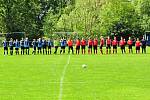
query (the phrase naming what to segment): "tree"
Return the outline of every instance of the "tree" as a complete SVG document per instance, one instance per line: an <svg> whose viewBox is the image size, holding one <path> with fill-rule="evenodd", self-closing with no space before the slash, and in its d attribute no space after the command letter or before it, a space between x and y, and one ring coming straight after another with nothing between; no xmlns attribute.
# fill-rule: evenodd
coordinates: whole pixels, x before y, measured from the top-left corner
<svg viewBox="0 0 150 100"><path fill-rule="evenodd" d="M93 31L98 32L100 28L99 24L100 20L99 14L101 10L102 5L105 3L105 0L88 0L86 1L76 0L76 3L74 7L70 6L69 6L64 9L64 12L61 17L58 21L57 27L60 29L64 29L64 31L71 30L71 31L84 32L91 32Z"/></svg>
<svg viewBox="0 0 150 100"><path fill-rule="evenodd" d="M4 24L5 11L3 6L3 2L1 0L0 2L0 32L5 32L6 31L5 22Z"/></svg>
<svg viewBox="0 0 150 100"><path fill-rule="evenodd" d="M51 4L50 8L47 13L45 17L44 16L44 21L43 26L44 32L46 35L53 32L54 31L65 31L69 29L66 23L66 21L65 21L68 15L74 8L74 6L75 0L57 0L59 1L55 0L57 1L54 0L54 2L51 2ZM63 27L59 27L60 24L64 26Z"/></svg>
<svg viewBox="0 0 150 100"><path fill-rule="evenodd" d="M121 32L129 34L134 33L144 33L144 31L149 31L150 29L150 1L148 0L38 0L34 1L28 0L1 0L0 3L0 31L3 32L9 32L22 31L26 32L30 36L36 36L49 35L47 34L52 33L55 31L75 31L81 33L99 33L102 35L110 35L112 32L119 33Z"/></svg>
<svg viewBox="0 0 150 100"><path fill-rule="evenodd" d="M40 3L37 1L33 1L35 2L28 0L2 0L3 4L2 6L5 10L5 14L4 21L6 25L7 31L8 32L25 31L23 32L29 33L33 33L37 32L37 26L36 22L37 24L36 16L39 14L40 10Z"/></svg>
<svg viewBox="0 0 150 100"><path fill-rule="evenodd" d="M141 28L142 26L143 30L148 31L150 31L150 1L148 0L136 0L138 1L138 5L137 5L140 10L140 12L139 12L141 16Z"/></svg>

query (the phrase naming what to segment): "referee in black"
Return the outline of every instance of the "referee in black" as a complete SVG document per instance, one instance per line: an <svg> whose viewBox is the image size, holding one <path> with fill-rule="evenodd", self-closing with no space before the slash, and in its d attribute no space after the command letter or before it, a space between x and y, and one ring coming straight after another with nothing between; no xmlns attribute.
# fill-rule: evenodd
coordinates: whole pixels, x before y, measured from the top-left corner
<svg viewBox="0 0 150 100"><path fill-rule="evenodd" d="M141 45L142 49L142 53L145 53L146 55L146 42L147 42L143 36L143 39L141 41L142 47Z"/></svg>

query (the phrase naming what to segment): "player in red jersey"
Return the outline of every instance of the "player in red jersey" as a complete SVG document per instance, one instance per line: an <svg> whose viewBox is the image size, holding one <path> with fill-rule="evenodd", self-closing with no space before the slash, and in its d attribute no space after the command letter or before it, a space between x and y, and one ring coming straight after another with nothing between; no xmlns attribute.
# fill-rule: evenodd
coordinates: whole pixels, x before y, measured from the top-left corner
<svg viewBox="0 0 150 100"><path fill-rule="evenodd" d="M79 54L80 52L80 41L79 37L76 41L76 54Z"/></svg>
<svg viewBox="0 0 150 100"><path fill-rule="evenodd" d="M133 53L132 47L133 43L132 39L131 38L130 36L129 39L127 43L129 47L129 53Z"/></svg>
<svg viewBox="0 0 150 100"><path fill-rule="evenodd" d="M109 50L109 54L111 54L111 40L109 36L108 37L106 40L106 54L108 54L108 48Z"/></svg>
<svg viewBox="0 0 150 100"><path fill-rule="evenodd" d="M82 38L81 43L82 54L85 54L86 40L83 39L85 38Z"/></svg>
<svg viewBox="0 0 150 100"><path fill-rule="evenodd" d="M125 48L126 41L122 38L124 37L121 37L121 39L119 43L122 53L122 54L125 53L126 53Z"/></svg>
<svg viewBox="0 0 150 100"><path fill-rule="evenodd" d="M91 38L89 38L88 43L88 54L92 54L92 50L93 42Z"/></svg>
<svg viewBox="0 0 150 100"><path fill-rule="evenodd" d="M69 55L70 53L70 48L72 50L72 54L74 54L73 47L73 40L72 42L71 37L67 42L69 48L68 53Z"/></svg>
<svg viewBox="0 0 150 100"><path fill-rule="evenodd" d="M94 54L97 54L98 40L97 37L96 39L95 37L93 43L94 50Z"/></svg>
<svg viewBox="0 0 150 100"><path fill-rule="evenodd" d="M103 54L103 50L102 49L104 45L104 40L103 36L101 36L100 41L100 50L101 54Z"/></svg>
<svg viewBox="0 0 150 100"><path fill-rule="evenodd" d="M140 53L140 49L141 43L139 40L139 38L137 38L137 40L135 44L136 48L136 53L140 54L138 53Z"/></svg>
<svg viewBox="0 0 150 100"><path fill-rule="evenodd" d="M114 40L112 42L113 50L113 54L116 53L117 55L117 46L118 42L116 37L114 37Z"/></svg>

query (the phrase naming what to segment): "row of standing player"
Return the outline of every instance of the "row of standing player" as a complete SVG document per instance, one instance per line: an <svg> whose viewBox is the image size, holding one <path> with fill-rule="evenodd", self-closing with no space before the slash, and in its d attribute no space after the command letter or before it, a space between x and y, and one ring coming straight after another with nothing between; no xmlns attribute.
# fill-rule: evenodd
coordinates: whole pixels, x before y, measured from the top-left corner
<svg viewBox="0 0 150 100"><path fill-rule="evenodd" d="M120 46L122 54L125 53L126 53L126 45L128 45L129 53L133 53L133 51L132 46L134 45L134 41L133 41L130 36L128 41L126 41L122 36L120 41L117 41L117 39L115 36L113 40L111 40L109 36L107 38L105 43L105 41L102 35L100 38L100 53L103 54L103 48L106 43L106 54L109 54L107 53L111 54L111 45L113 48L113 54L116 53L117 55L117 47ZM96 38L95 37L93 41L91 38L89 38L88 43L88 54L92 54L93 47L94 49L94 54L97 54L98 48L98 39ZM140 48L142 48L142 53L146 53L146 40L144 38L140 41L138 37L136 41L135 40L136 53L140 53ZM86 41L83 39L82 38L81 43L79 39L77 39L76 42L76 51L79 51L80 49L80 44L82 48L82 54L85 54L85 48L86 44L85 46L86 42L85 44ZM79 55L79 52L78 53Z"/></svg>
<svg viewBox="0 0 150 100"><path fill-rule="evenodd" d="M25 53L29 55L30 45L28 38L24 39L26 40L22 39L21 41L19 41L16 39L14 42L13 39L10 39L10 40L8 43L5 39L3 43L4 49L4 55L7 54L8 54L8 46L9 44L10 51L10 55L13 55L13 47L15 47L15 51L17 56L19 53L19 48L21 48L21 54L24 55ZM127 44L129 48L129 53L133 53L132 47L133 45L133 41L129 36L129 40L127 41L121 37L121 40L119 41L118 42L115 36L114 39L115 40L111 40L109 36L108 36L106 40L106 54L108 54L108 50L110 54L111 52L111 46L113 46L113 53L117 53L117 49L118 43L121 49L122 53L126 53L126 48L125 50L126 44ZM78 39L75 42L76 50L76 54L79 54L80 52L80 47L81 45L82 53L83 54L85 54L85 50L87 43L88 45L88 53L91 54L92 54L92 50L94 49L94 54L97 54L98 46L98 39L96 38L95 37L93 41L90 37L88 41L88 43L83 37L82 40ZM38 52L37 53L40 54L38 53L42 54L42 48L43 50L43 54L51 54L52 41L50 39L48 40L43 39L43 40L40 38L36 41L34 38L32 42L33 50L32 54L36 54L36 49L38 48ZM60 45L61 49L60 50L60 54L63 53L64 55L65 51L65 47L68 45L69 50L68 51L69 54L71 49L73 54L74 53L73 46L73 40L71 40L71 38L67 41L66 39L62 38L61 40L57 39L54 40L53 45L54 43L55 50L54 54L57 54L57 51ZM135 43L136 49L136 53L140 53L140 47L142 47L142 53L146 53L146 40L143 38L140 42L138 38L137 37L137 41ZM103 37L101 35L100 42L100 51L102 55L103 53L103 47L105 43L105 41Z"/></svg>
<svg viewBox="0 0 150 100"><path fill-rule="evenodd" d="M36 50L38 47L38 55L39 53L42 54L42 48L43 50L43 54L51 54L52 41L50 39L46 41L47 40L39 38L36 42L36 39L33 39L33 40L31 43L28 39L28 38L23 39L23 37L19 42L18 39L14 40L11 38L9 42L7 40L6 42L6 38L3 42L4 51L4 55L5 55L7 54L8 56L8 46L10 50L10 55L13 55L14 46L15 48L16 55L19 55L19 48L21 48L21 55L27 54L28 56L30 53L30 44L31 46L32 44L33 50L32 54L36 54ZM48 50L47 48L48 46Z"/></svg>
<svg viewBox="0 0 150 100"><path fill-rule="evenodd" d="M120 47L122 54L125 53L126 53L126 45L128 45L128 47L129 53L133 53L132 45L133 47L135 45L136 49L136 53L140 53L140 48L142 48L142 53L146 53L146 44L147 46L146 42L147 42L144 38L140 41L138 37L134 42L131 38L130 36L127 42L122 36L121 38L120 42L119 40L118 42L116 37L114 37L114 40L111 40L109 36L108 36L106 40L106 54L109 54L107 53L111 54L111 45L113 48L113 54L116 53L117 53L117 46L121 46ZM101 53L103 54L103 50L102 49L104 44L104 40L103 37L101 37L100 48ZM135 41L135 44L134 43Z"/></svg>
<svg viewBox="0 0 150 100"><path fill-rule="evenodd" d="M106 42L106 54L109 54L107 53L111 54L111 45L113 48L113 54L116 53L117 55L117 46L120 46L122 54L125 53L126 53L126 45L128 45L129 53L133 53L133 51L132 46L134 45L134 41L133 41L130 36L128 41L126 41L122 36L120 41L117 41L117 39L115 36L113 40L111 40L109 36L107 38L105 43L105 41L102 35L100 38L100 51L102 55L103 53L103 48ZM98 39L96 38L95 37L93 41L90 37L87 44L88 44L88 54L92 54L92 50L94 49L94 54L97 54L98 48ZM136 41L135 40L136 53L140 53L140 49L142 46L142 53L146 53L146 40L144 38L140 41L138 37ZM76 54L79 54L80 52L80 47L81 45L82 54L85 54L86 40L85 41L83 37L81 41L78 38L75 43L76 49ZM68 40L69 51L70 53L70 47L72 50L73 52L73 42L69 42L73 40L70 40L72 39Z"/></svg>

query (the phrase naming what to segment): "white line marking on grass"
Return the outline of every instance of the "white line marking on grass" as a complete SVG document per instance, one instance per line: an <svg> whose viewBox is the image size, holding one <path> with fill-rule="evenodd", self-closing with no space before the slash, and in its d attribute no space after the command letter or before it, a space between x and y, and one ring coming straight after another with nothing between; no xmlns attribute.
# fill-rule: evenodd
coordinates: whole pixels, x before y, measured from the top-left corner
<svg viewBox="0 0 150 100"><path fill-rule="evenodd" d="M63 90L63 85L64 81L63 83L64 80L66 71L68 66L70 62L70 54L67 61L67 63L64 67L60 81L60 87L59 96L58 100L62 100Z"/></svg>
<svg viewBox="0 0 150 100"><path fill-rule="evenodd" d="M32 82L39 83L37 82L41 83L45 83L56 84L60 84L60 82L55 82L41 81L26 81L22 80L24 81L20 81L20 83L31 83ZM85 84L85 82L81 82L83 81L79 82L63 82L63 84ZM0 81L1 84L6 84L4 83L10 84L14 84L16 82L12 81Z"/></svg>

